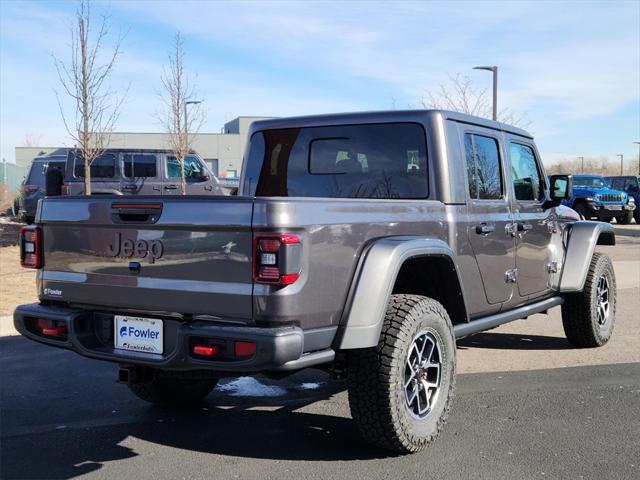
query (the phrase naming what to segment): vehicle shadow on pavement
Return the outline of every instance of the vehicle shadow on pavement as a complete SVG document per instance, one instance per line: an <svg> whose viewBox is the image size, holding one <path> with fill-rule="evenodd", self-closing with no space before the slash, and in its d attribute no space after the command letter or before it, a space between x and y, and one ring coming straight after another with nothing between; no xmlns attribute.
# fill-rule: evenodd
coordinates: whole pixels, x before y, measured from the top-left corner
<svg viewBox="0 0 640 480"><path fill-rule="evenodd" d="M563 337L554 337L539 335L516 334L489 332L483 332L457 341L457 345L459 349L473 348L492 349L521 350L566 350L576 348Z"/></svg>

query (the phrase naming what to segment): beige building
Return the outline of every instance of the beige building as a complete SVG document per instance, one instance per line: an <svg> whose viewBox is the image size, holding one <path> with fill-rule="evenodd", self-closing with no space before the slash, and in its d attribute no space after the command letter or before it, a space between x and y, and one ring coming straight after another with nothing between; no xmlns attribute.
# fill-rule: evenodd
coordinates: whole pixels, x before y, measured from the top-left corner
<svg viewBox="0 0 640 480"><path fill-rule="evenodd" d="M221 133L199 133L194 135L193 147L206 162L213 173L217 176L234 178L240 175L242 160L247 141L249 127L253 121L270 117L238 117L225 124ZM109 148L163 149L169 148L168 135L163 133L114 132L111 136ZM34 157L45 155L61 147L16 147L15 152L17 166L29 167Z"/></svg>

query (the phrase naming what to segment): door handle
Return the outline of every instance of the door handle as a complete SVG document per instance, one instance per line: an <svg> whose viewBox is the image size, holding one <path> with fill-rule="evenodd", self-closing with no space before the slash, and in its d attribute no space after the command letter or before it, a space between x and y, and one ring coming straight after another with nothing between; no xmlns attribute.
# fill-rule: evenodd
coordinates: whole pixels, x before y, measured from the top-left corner
<svg viewBox="0 0 640 480"><path fill-rule="evenodd" d="M135 185L126 185L121 188L124 190L133 190L137 189L137 186Z"/></svg>
<svg viewBox="0 0 640 480"><path fill-rule="evenodd" d="M212 191L213 187L210 185L206 186L203 188L208 191Z"/></svg>
<svg viewBox="0 0 640 480"><path fill-rule="evenodd" d="M521 232L525 232L529 231L533 229L533 225L528 223L518 223L517 226L518 231Z"/></svg>
<svg viewBox="0 0 640 480"><path fill-rule="evenodd" d="M486 224L480 224L475 227L475 230L477 234L484 235L492 233L496 230L494 225Z"/></svg>
<svg viewBox="0 0 640 480"><path fill-rule="evenodd" d="M154 191L159 191L161 190L159 186L154 186L152 187Z"/></svg>
<svg viewBox="0 0 640 480"><path fill-rule="evenodd" d="M178 187L175 185L166 185L165 184L164 189L169 190L176 190Z"/></svg>

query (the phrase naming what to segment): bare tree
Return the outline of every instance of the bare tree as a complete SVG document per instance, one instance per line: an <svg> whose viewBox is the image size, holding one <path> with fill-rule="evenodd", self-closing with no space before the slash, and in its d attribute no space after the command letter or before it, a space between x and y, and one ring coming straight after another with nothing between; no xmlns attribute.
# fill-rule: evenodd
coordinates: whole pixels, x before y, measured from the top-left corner
<svg viewBox="0 0 640 480"><path fill-rule="evenodd" d="M185 158L192 149L193 135L198 132L204 121L204 113L199 103L193 102L197 92L184 68L184 42L180 32L176 32L173 53L169 55L169 67L163 72L162 79L163 90L161 97L166 110L160 115L160 120L169 136L170 147L180 165L181 189L182 196L186 193ZM187 112L187 104L192 104L192 108Z"/></svg>
<svg viewBox="0 0 640 480"><path fill-rule="evenodd" d="M25 147L35 148L36 147L41 143L41 135L36 135L32 132L27 132L22 143L22 146Z"/></svg>
<svg viewBox="0 0 640 480"><path fill-rule="evenodd" d="M106 84L121 51L120 46L122 37L118 38L112 50L107 54L103 54L104 43L109 33L107 16L102 16L97 30L93 30L90 0L80 0L76 12L74 22L71 27L71 53L69 63L54 57L55 64L60 82L64 91L72 100L74 115L66 115L60 98L56 91L59 107L65 127L83 158L86 195L91 195L91 165L104 151L108 144L123 101L125 96L118 97Z"/></svg>
<svg viewBox="0 0 640 480"><path fill-rule="evenodd" d="M423 97L419 102L423 108L432 109L439 109L455 111L488 118L492 118L492 101L487 92L487 89L480 89L476 87L470 77L458 73L449 77L448 82L439 86L437 90L428 92L426 97ZM516 114L512 111L508 109L503 109L498 112L498 120L505 123L526 128L531 123L523 117Z"/></svg>

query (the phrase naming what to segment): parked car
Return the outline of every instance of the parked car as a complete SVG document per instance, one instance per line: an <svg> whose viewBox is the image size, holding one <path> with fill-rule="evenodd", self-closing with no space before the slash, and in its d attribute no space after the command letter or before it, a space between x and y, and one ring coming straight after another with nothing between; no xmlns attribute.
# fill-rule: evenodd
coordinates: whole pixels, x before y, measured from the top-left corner
<svg viewBox="0 0 640 480"><path fill-rule="evenodd" d="M141 195L180 195L181 189L180 164L172 152L165 150L135 149L108 149L91 163L92 194ZM224 193L217 179L208 169L205 163L195 152L186 156L185 161L186 191L187 195L223 195ZM84 162L80 153L75 150L69 152L63 190L65 195L80 195L84 193Z"/></svg>
<svg viewBox="0 0 640 480"><path fill-rule="evenodd" d="M573 192L572 196L566 199L563 204L572 208L587 220L594 218L609 223L614 217L620 223L629 223L632 219L636 205L633 197L623 191L612 189L602 175L573 174L572 176Z"/></svg>
<svg viewBox="0 0 640 480"><path fill-rule="evenodd" d="M634 211L634 217L637 224L640 224L640 176L610 176L605 178L611 187L617 190L626 192L629 196L634 199L636 207Z"/></svg>
<svg viewBox="0 0 640 480"><path fill-rule="evenodd" d="M35 218L38 201L46 196L46 173L49 168L56 168L64 172L66 169L66 151L58 150L51 154L34 158L32 162L28 173L22 186L22 190L19 203L19 217L25 222L29 224L33 223Z"/></svg>
<svg viewBox="0 0 640 480"><path fill-rule="evenodd" d="M159 405L193 405L208 395L222 376L260 372L280 376L311 366L347 374L350 411L366 442L397 452L417 452L433 442L449 416L456 379L456 339L562 305L562 323L569 342L582 348L605 345L613 333L616 309L616 286L613 266L607 255L595 251L596 244L615 244L614 228L607 223L582 221L575 211L559 204L571 194L571 176L553 176L549 182L532 136L523 130L482 118L442 111L422 110L298 117L254 122L237 196L143 198L111 195L43 199L38 224L21 230L21 264L38 270L39 303L17 307L13 324L22 335L38 342L120 365L118 379L140 398Z"/></svg>

